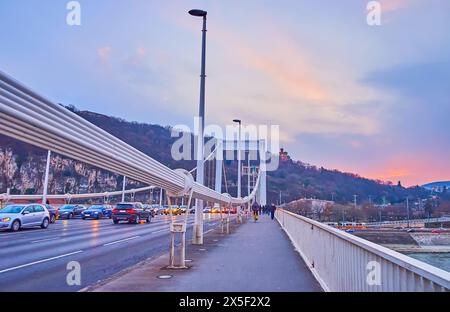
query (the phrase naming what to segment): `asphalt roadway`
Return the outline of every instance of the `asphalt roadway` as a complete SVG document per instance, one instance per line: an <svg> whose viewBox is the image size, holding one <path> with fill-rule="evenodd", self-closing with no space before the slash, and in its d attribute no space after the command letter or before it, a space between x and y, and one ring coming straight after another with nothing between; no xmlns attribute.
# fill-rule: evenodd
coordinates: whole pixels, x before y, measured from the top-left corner
<svg viewBox="0 0 450 312"><path fill-rule="evenodd" d="M79 219L59 220L47 229L29 229L14 233L6 232L0 232L0 292L30 291L35 292L49 291L54 292L75 292L101 280L107 279L113 275L144 260L159 256L169 251L169 224L170 218L166 216L158 216L149 224L133 224L121 223L115 226L110 219L94 220L83 220ZM68 262L76 261L80 264L81 272L81 285L68 285L67 276L72 271L67 269ZM207 214L205 218L204 230L208 231L220 224L220 216ZM192 237L193 214L188 219L187 239Z"/></svg>

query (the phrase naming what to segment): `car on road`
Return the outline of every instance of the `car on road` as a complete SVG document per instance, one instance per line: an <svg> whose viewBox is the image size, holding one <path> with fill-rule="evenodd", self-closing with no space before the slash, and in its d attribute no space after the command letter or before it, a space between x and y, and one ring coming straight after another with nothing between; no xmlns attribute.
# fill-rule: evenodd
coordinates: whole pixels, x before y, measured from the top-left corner
<svg viewBox="0 0 450 312"><path fill-rule="evenodd" d="M203 209L203 213L211 213L211 208L209 207L207 207Z"/></svg>
<svg viewBox="0 0 450 312"><path fill-rule="evenodd" d="M172 208L172 215L181 215L182 213L182 211L180 207L176 205L173 205ZM163 206L165 207L164 212L165 215L169 215L170 214L170 210L169 206Z"/></svg>
<svg viewBox="0 0 450 312"><path fill-rule="evenodd" d="M50 223L50 213L44 205L35 204L23 205L12 204L14 205L9 205L4 208L0 210L0 229L4 229L16 232L23 228L34 227L40 226L43 229L47 229Z"/></svg>
<svg viewBox="0 0 450 312"><path fill-rule="evenodd" d="M82 213L82 212L86 210L86 207L82 205L65 205L59 208L59 216L62 220L63 218L67 219L71 219L77 217L81 217Z"/></svg>
<svg viewBox="0 0 450 312"><path fill-rule="evenodd" d="M51 206L51 205L48 204L44 206L47 208L47 209L50 215L50 223L54 224L59 217L59 211L58 209Z"/></svg>
<svg viewBox="0 0 450 312"><path fill-rule="evenodd" d="M142 203L136 202L131 202L127 203L120 203L116 205L112 212L112 217L114 224L118 224L121 221L125 221L129 223L140 223L141 220L145 220L147 223L151 223L152 214L150 209L144 209Z"/></svg>
<svg viewBox="0 0 450 312"><path fill-rule="evenodd" d="M158 215L162 215L164 210L165 209L163 209L157 204L152 204L150 207L154 214L154 216Z"/></svg>
<svg viewBox="0 0 450 312"><path fill-rule="evenodd" d="M149 204L144 204L146 205L143 205L144 210L146 210L150 211L152 219L153 218L156 216L157 212L154 208L153 205Z"/></svg>
<svg viewBox="0 0 450 312"><path fill-rule="evenodd" d="M98 220L103 218L107 218L111 219L112 217L112 210L111 206L107 205L93 205L81 213L81 217L83 220L88 219L96 219Z"/></svg>

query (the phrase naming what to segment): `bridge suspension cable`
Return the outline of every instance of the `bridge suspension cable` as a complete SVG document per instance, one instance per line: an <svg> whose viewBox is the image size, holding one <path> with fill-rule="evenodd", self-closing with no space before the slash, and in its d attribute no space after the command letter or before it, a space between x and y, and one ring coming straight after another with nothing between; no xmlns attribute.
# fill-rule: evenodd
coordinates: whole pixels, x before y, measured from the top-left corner
<svg viewBox="0 0 450 312"><path fill-rule="evenodd" d="M106 170L112 171L148 185L152 185L163 188L171 194L182 196L188 194L191 189L194 198L222 204L242 205L250 201L256 192L245 198L233 198L228 195L219 193L200 184L191 181L183 172L171 169L145 154L63 107L50 101L2 72L0 72L0 133L31 144Z"/></svg>

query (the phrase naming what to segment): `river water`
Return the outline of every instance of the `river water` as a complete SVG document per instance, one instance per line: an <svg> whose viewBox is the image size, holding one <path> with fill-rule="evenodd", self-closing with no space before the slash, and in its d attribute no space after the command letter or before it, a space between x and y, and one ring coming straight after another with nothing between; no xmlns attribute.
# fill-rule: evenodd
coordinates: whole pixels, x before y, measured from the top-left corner
<svg viewBox="0 0 450 312"><path fill-rule="evenodd" d="M408 254L408 256L429 264L444 270L450 272L450 253L415 253L413 254Z"/></svg>

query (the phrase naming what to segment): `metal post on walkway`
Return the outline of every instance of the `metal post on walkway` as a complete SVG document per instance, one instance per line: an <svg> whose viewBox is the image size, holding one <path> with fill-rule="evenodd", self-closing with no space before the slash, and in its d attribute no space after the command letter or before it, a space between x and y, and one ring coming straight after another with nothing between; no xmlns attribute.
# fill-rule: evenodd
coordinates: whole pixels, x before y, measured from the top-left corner
<svg viewBox="0 0 450 312"><path fill-rule="evenodd" d="M189 196L187 208L185 212L184 219L183 223L175 223L174 221L172 201L171 196L167 196L169 208L169 213L171 221L170 226L171 237L170 242L169 267L167 268L172 269L186 269L185 261L186 249L186 232L188 220L189 210L191 205L193 192L191 189ZM180 259L179 264L175 264L175 241L177 232L181 234Z"/></svg>
<svg viewBox="0 0 450 312"><path fill-rule="evenodd" d="M48 187L49 179L49 172L51 156L51 152L52 151L48 150L46 166L45 173L44 181L43 190L42 204L47 204Z"/></svg>
<svg viewBox="0 0 450 312"><path fill-rule="evenodd" d="M229 207L228 212L226 223L226 233L229 234L230 234L229 223L230 225L230 219L231 207Z"/></svg>
<svg viewBox="0 0 450 312"><path fill-rule="evenodd" d="M171 236L170 245L169 264L169 268L173 268L175 267L174 263L175 253L175 234L173 230L173 218L172 205L170 196L167 196L169 212L170 222L170 228Z"/></svg>

